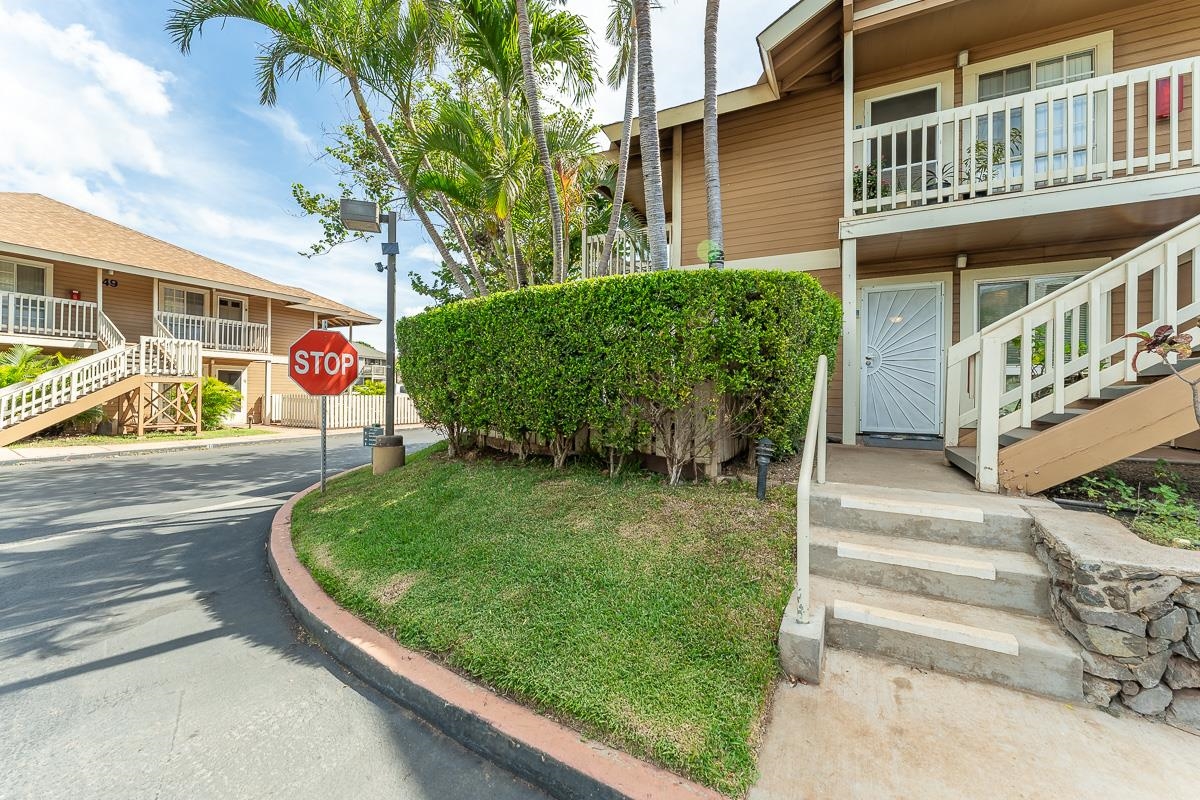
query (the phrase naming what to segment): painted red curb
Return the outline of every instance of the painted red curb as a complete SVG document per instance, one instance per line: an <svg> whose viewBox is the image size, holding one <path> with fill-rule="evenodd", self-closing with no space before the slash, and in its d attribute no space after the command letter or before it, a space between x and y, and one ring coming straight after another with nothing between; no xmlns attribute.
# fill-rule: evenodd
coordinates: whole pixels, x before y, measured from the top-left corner
<svg viewBox="0 0 1200 800"><path fill-rule="evenodd" d="M274 516L268 547L269 560L279 588L304 626L336 658L377 689L406 706L459 742L560 798L627 798L631 800L721 800L723 795L608 746L583 738L581 734L468 680L423 655L402 646L341 607L323 591L297 557L291 537L291 516L297 502L320 486L314 485L290 498Z"/></svg>

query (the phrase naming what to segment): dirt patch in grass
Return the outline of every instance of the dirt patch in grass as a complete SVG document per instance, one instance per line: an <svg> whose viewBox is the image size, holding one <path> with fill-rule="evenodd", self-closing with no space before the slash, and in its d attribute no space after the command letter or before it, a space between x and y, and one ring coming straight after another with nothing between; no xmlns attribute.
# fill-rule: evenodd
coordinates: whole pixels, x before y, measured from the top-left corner
<svg viewBox="0 0 1200 800"><path fill-rule="evenodd" d="M750 487L733 484L666 487L658 477L637 473L610 479L591 469L552 470L541 461L450 461L437 451L416 455L405 468L379 477L361 472L332 484L325 496L310 495L294 509L293 534L300 557L332 597L405 645L435 655L447 664L585 732L734 796L744 795L756 777L755 753L770 689L778 673L775 636L793 578L795 506L791 491L782 486L759 505Z"/></svg>

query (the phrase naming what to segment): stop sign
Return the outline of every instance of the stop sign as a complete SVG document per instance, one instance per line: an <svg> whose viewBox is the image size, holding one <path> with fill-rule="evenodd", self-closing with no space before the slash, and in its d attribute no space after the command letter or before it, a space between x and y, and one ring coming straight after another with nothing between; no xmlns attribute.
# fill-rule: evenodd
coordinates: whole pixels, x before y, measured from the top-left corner
<svg viewBox="0 0 1200 800"><path fill-rule="evenodd" d="M348 340L338 332L325 330L310 330L291 345L289 352L289 377L310 395L340 395L355 382L359 373L359 353Z"/></svg>

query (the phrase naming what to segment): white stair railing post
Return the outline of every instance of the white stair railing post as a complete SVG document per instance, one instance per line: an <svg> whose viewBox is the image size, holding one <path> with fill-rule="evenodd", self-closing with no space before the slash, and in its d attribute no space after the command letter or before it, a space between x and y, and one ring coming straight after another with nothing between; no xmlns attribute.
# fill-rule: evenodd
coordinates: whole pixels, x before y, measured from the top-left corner
<svg viewBox="0 0 1200 800"><path fill-rule="evenodd" d="M796 574L797 619L800 624L809 624L811 615L811 596L810 563L811 533L810 502L814 462L817 469L817 483L824 483L827 444L825 436L827 410L826 405L828 377L828 359L822 354L818 360L804 443L800 473L797 482L797 514L796 535L797 539Z"/></svg>
<svg viewBox="0 0 1200 800"><path fill-rule="evenodd" d="M1002 393L1005 374L1005 343L996 337L983 337L981 343L981 351L977 376L979 387L977 434L977 485L980 490L994 492L999 489L998 472L1000 397Z"/></svg>

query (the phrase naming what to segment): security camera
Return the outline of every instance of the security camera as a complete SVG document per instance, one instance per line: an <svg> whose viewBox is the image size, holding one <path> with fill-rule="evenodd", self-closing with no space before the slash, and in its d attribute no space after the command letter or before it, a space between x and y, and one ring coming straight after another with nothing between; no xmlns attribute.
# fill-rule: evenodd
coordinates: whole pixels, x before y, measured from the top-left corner
<svg viewBox="0 0 1200 800"><path fill-rule="evenodd" d="M377 272L382 273L386 271L386 266L381 262L376 262L375 265Z"/></svg>

